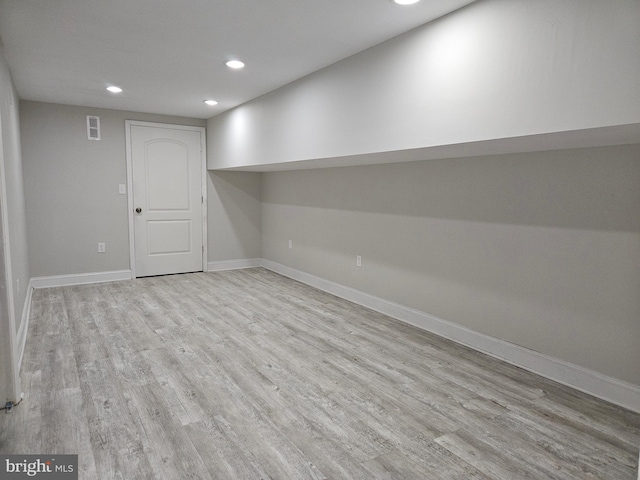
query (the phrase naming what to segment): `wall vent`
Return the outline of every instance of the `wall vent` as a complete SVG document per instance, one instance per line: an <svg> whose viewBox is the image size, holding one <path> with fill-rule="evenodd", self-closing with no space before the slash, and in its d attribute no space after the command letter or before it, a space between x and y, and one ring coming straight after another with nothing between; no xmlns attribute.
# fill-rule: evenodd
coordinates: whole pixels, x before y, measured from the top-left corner
<svg viewBox="0 0 640 480"><path fill-rule="evenodd" d="M86 115L87 127L87 138L90 140L100 140L100 118L97 116Z"/></svg>

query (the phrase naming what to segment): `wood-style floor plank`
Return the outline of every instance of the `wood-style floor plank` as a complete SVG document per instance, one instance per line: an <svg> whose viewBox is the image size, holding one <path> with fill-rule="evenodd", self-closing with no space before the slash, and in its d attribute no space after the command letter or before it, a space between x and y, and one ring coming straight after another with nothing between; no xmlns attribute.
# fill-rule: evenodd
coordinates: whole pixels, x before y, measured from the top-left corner
<svg viewBox="0 0 640 480"><path fill-rule="evenodd" d="M29 331L21 372L26 398L10 415L0 415L0 453L78 453L81 479L479 479L636 479L640 436L640 415L599 400L401 322L260 268L235 271L154 277L124 282L34 290Z"/></svg>

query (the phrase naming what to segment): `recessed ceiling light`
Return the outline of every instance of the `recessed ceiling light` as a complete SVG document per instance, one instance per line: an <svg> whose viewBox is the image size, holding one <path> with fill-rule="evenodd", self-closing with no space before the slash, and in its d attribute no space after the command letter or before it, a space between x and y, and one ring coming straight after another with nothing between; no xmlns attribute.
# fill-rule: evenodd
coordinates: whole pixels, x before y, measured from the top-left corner
<svg viewBox="0 0 640 480"><path fill-rule="evenodd" d="M120 87L114 86L110 86L106 88L109 92L114 93L120 93L123 91Z"/></svg>
<svg viewBox="0 0 640 480"><path fill-rule="evenodd" d="M244 67L245 65L242 61L236 60L230 60L226 62L226 66L233 69L240 69Z"/></svg>
<svg viewBox="0 0 640 480"><path fill-rule="evenodd" d="M419 2L421 0L390 0L394 3L400 5L409 5L414 4Z"/></svg>
<svg viewBox="0 0 640 480"><path fill-rule="evenodd" d="M218 103L217 101L209 99L210 100L204 100L204 103L211 106L217 105Z"/></svg>

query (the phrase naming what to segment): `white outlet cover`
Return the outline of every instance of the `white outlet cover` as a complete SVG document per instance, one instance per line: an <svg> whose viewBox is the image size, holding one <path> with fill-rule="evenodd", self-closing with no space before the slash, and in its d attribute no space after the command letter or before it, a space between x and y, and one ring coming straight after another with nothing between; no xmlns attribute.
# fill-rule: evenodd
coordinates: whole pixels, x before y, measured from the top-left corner
<svg viewBox="0 0 640 480"><path fill-rule="evenodd" d="M123 195L126 194L126 185L124 184L119 184L119 194Z"/></svg>

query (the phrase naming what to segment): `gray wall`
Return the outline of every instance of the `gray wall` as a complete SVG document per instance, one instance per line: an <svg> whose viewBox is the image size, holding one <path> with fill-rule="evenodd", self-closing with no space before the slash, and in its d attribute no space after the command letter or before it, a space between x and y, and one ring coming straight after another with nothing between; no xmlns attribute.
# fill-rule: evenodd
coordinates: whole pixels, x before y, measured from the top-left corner
<svg viewBox="0 0 640 480"><path fill-rule="evenodd" d="M212 141L208 168L233 168L398 151L539 134L640 123L640 54L640 3L636 0L484 0L342 61L213 118L209 130Z"/></svg>
<svg viewBox="0 0 640 480"><path fill-rule="evenodd" d="M208 262L244 259L252 259L261 258L261 174L246 172L218 172L208 171Z"/></svg>
<svg viewBox="0 0 640 480"><path fill-rule="evenodd" d="M21 127L27 210L29 249L32 277L125 270L130 268L129 251L127 196L118 194L118 184L126 184L125 120L133 120L201 126L206 125L203 120L147 114L23 101L21 105ZM86 134L86 115L100 115L101 141L89 141ZM97 242L106 242L106 253L97 254Z"/></svg>
<svg viewBox="0 0 640 480"><path fill-rule="evenodd" d="M118 193L118 184L126 183L125 119L186 125L205 126L206 120L22 101L21 106L21 124L28 218L29 248L32 277L129 270L129 249L127 197ZM234 173L218 174L208 171L208 261L260 258L260 175L252 173ZM85 118L87 114L101 116L101 141L87 141ZM106 242L107 251L103 254L97 254L97 242Z"/></svg>
<svg viewBox="0 0 640 480"><path fill-rule="evenodd" d="M17 385L11 373L11 365L17 365L18 361L15 346L16 338L12 349L9 344L9 334L13 337L24 327L21 323L29 279L29 267L27 251L27 241L22 167L21 160L18 102L18 98L13 86L10 73L1 48L0 49L0 123L2 135L2 188L6 194L0 201L7 201L2 207L7 216L5 224L9 227L2 231L3 246L1 250L3 267L0 277L0 332L2 336L0 359L0 401L9 398L15 401L17 393L13 391ZM8 297L12 297L13 309L9 308ZM5 256L8 247L9 257Z"/></svg>
<svg viewBox="0 0 640 480"><path fill-rule="evenodd" d="M263 258L426 312L472 329L640 386L640 321L640 154L640 145L635 145L366 166L264 173L262 199ZM355 255L362 255L362 268L355 267ZM288 249L288 239L293 240L293 249Z"/></svg>

